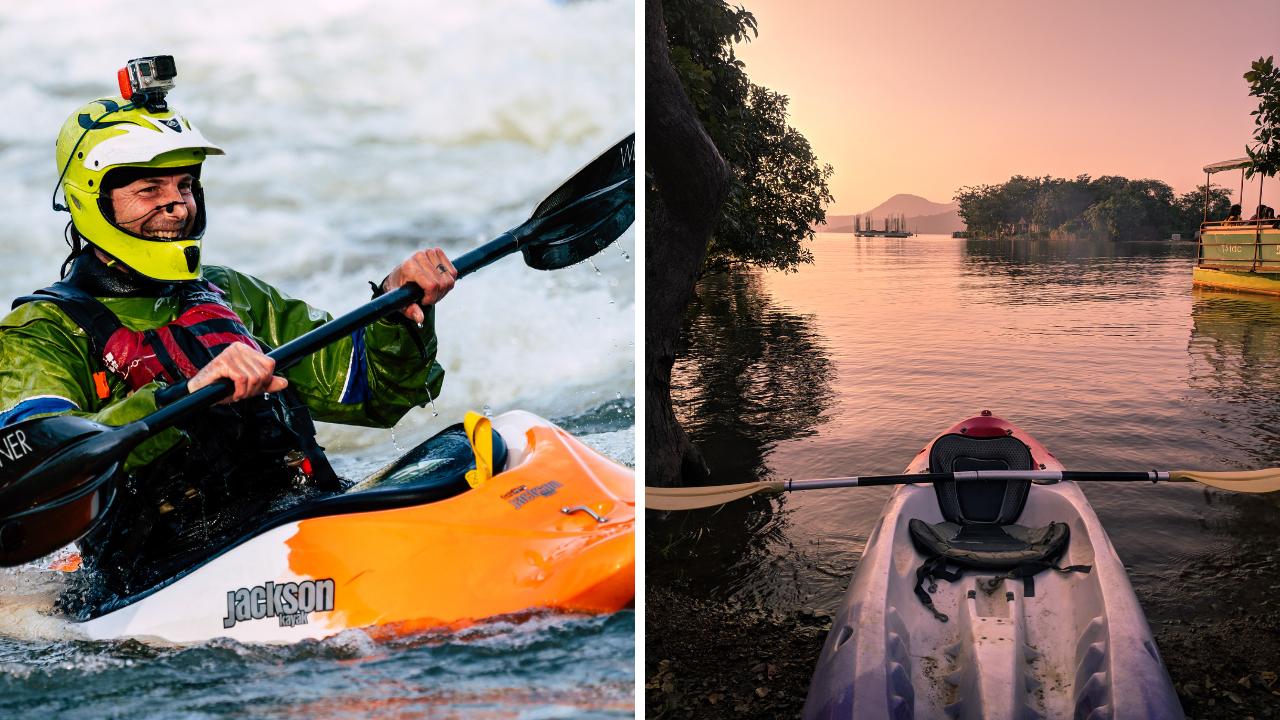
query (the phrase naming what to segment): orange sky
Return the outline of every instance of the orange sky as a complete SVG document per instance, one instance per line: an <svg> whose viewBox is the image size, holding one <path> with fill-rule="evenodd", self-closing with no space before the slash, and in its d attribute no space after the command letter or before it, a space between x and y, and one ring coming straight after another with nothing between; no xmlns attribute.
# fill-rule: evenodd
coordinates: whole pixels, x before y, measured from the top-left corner
<svg viewBox="0 0 1280 720"><path fill-rule="evenodd" d="M753 81L791 96L791 122L808 137L820 159L834 166L832 214L866 211L899 191L917 194L937 202L948 202L961 185L1004 183L1012 174L1065 176L1110 174L1164 180L1181 193L1203 182L1204 164L1241 156L1254 127L1249 112L1258 106L1241 76L1254 58L1280 53L1280 2L1273 0L1190 1L1084 0L1049 2L1018 0L856 0L740 0L759 20L760 37L738 49ZM1280 207L1280 178L1267 180L1265 202ZM1239 172L1215 174L1214 182L1238 190ZM1245 186L1246 208L1257 204L1257 179Z"/></svg>

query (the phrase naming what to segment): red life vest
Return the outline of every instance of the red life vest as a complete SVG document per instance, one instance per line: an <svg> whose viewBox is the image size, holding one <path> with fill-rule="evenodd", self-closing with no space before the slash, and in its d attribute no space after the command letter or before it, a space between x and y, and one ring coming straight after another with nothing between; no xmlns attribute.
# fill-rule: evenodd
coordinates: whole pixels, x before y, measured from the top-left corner
<svg viewBox="0 0 1280 720"><path fill-rule="evenodd" d="M121 378L133 391L156 379L169 385L190 378L228 345L238 342L263 351L233 309L223 299L224 292L208 281L174 283L172 292L180 301L179 316L171 322L150 330L136 331L128 328L98 300L74 285L63 281L16 300L13 306L37 300L53 301L85 330L93 350L107 369Z"/></svg>
<svg viewBox="0 0 1280 720"><path fill-rule="evenodd" d="M103 364L135 390L156 379L170 384L193 377L198 370L229 345L238 342L259 350L264 350L250 335L240 318L222 299L222 291L210 282L177 284L181 307L179 316L171 322L151 330L137 331L121 326L114 330L101 348Z"/></svg>

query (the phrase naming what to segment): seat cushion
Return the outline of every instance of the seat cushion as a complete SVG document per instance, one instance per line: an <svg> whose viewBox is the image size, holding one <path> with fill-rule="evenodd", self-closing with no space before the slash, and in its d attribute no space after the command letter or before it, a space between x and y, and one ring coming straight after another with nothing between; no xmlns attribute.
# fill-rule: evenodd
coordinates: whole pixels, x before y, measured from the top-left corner
<svg viewBox="0 0 1280 720"><path fill-rule="evenodd" d="M1013 524L1001 526L985 525L962 525L950 522L932 524L913 518L909 523L909 531L914 545L925 557L940 557L952 564L962 567L989 570L1009 570L1026 565L1044 563L1048 566L1055 564L1065 551L1069 541L1069 528L1065 523L1053 522L1044 527L1032 528Z"/></svg>

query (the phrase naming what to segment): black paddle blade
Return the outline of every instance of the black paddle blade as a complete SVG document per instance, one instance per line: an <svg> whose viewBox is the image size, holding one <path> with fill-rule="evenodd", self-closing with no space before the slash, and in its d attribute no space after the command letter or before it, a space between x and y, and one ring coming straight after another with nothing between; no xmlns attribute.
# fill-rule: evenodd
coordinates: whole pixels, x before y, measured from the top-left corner
<svg viewBox="0 0 1280 720"><path fill-rule="evenodd" d="M78 416L70 415L57 415L25 420L0 430L0 516L27 508L18 507L57 488L35 488L29 482L32 470L71 444L97 434L109 432L111 428Z"/></svg>
<svg viewBox="0 0 1280 720"><path fill-rule="evenodd" d="M583 168L541 203L525 227L520 247L528 266L541 270L560 269L580 262L594 255L617 239L634 221L635 195L635 159L633 134L617 144Z"/></svg>
<svg viewBox="0 0 1280 720"><path fill-rule="evenodd" d="M612 185L628 176L634 178L635 170L635 137L633 133L622 140L582 168L540 203L531 216L532 219L543 218L580 198Z"/></svg>
<svg viewBox="0 0 1280 720"><path fill-rule="evenodd" d="M0 518L0 566L9 567L20 565L47 555L83 537L105 517L110 508L116 492L116 485L107 481L119 466L113 463L93 481L89 482L70 494L38 505L25 511Z"/></svg>
<svg viewBox="0 0 1280 720"><path fill-rule="evenodd" d="M101 520L114 496L114 486L107 482L118 469L118 461L92 451L100 445L114 449L119 445L110 437L119 431L77 416L59 415L23 421L0 431L0 566L10 566L25 563L47 554L83 536Z"/></svg>
<svg viewBox="0 0 1280 720"><path fill-rule="evenodd" d="M539 270L556 270L578 263L594 255L615 241L634 222L635 193L633 176L580 199L542 220L536 231L535 240L521 246L526 265Z"/></svg>

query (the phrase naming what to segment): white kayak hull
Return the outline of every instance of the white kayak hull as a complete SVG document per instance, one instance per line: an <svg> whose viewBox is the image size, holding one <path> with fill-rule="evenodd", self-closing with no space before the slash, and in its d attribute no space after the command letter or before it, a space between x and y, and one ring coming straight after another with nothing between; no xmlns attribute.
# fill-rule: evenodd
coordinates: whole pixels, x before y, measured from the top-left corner
<svg viewBox="0 0 1280 720"><path fill-rule="evenodd" d="M111 611L73 625L94 640L130 638L181 644L225 638L248 643L287 643L328 637L356 627L381 635L459 627L491 617L540 609L607 614L630 604L634 596L634 472L599 455L546 420L519 410L492 418L493 429L505 442L506 464L482 486L442 500L310 518L279 524L230 548L164 586Z"/></svg>
<svg viewBox="0 0 1280 720"><path fill-rule="evenodd" d="M1070 541L1060 566L1089 565L1089 573L1046 571L1035 575L1030 598L1022 579L992 578L1000 573L969 570L956 582L939 581L932 602L950 621L940 622L915 594L917 570L926 559L912 544L907 525L913 517L933 524L944 521L932 485L902 485L892 494L870 539L821 653L804 710L805 718L916 718L999 719L1080 718L1122 720L1130 718L1183 718L1183 714L1147 622L1121 562L1081 489L1072 482L1032 486L1018 525L1040 527L1056 521L1070 526ZM1031 438L1029 443L1045 469L1062 469L1056 460ZM923 472L919 456L907 472Z"/></svg>

